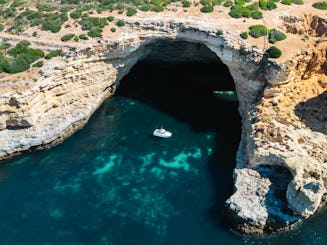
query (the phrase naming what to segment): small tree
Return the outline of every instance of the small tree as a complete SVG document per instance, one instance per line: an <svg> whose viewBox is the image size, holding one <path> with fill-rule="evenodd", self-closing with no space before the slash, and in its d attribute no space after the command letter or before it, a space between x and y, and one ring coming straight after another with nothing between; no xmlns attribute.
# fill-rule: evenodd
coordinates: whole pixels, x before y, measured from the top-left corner
<svg viewBox="0 0 327 245"><path fill-rule="evenodd" d="M266 51L268 54L270 58L278 58L282 55L282 51L276 47L274 46L271 47Z"/></svg>

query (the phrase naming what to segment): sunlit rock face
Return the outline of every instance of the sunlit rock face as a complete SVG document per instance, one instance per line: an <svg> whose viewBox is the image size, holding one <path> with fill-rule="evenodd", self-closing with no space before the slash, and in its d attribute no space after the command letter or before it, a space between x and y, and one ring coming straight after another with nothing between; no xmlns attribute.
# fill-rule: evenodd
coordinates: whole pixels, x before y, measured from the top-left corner
<svg viewBox="0 0 327 245"><path fill-rule="evenodd" d="M140 29L117 40L107 39L96 45L81 48L74 52L67 52L64 57L51 59L30 79L17 76L3 80L0 84L0 159L8 158L26 151L46 148L59 143L81 128L106 98L113 94L120 81L137 62L147 57L151 60L172 61L190 60L199 61L209 61L218 57L221 62L226 65L234 81L239 101L239 111L242 117L242 137L236 158L237 162L235 173L235 193L226 203L227 212L233 220L236 228L244 232L258 232L280 230L303 218L314 214L319 206L326 191L327 171L326 167L327 155L326 116L323 108L327 108L326 99L327 82L326 75L326 43L318 43L314 50L308 49L294 55L293 59L282 63L270 60L258 48L241 45L236 37L227 32L223 35L217 35L218 30L211 25L205 27L200 23L181 22L167 24L163 18L155 21L145 21ZM287 170L287 182L279 187L281 195L270 195L278 180L265 176L269 168L280 167ZM275 212L273 203L265 200L274 200L286 208L286 214L280 208ZM320 33L323 23L318 21L316 31ZM248 193L256 197L249 199ZM259 168L263 164L266 170ZM256 212L250 213L256 207ZM256 205L251 205L252 200Z"/></svg>

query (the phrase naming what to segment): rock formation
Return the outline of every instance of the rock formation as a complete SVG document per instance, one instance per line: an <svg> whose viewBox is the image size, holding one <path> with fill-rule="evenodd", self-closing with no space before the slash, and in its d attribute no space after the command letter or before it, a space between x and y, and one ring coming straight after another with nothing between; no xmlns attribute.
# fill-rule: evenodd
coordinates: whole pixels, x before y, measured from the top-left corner
<svg viewBox="0 0 327 245"><path fill-rule="evenodd" d="M161 40L172 41L184 41L206 45L227 66L234 80L240 105L239 110L242 117L242 137L237 155L237 164L234 175L235 183L235 192L226 203L226 213L232 217L233 223L238 230L250 233L285 229L294 223L315 213L324 200L327 184L327 135L326 110L327 106L326 51L327 42L323 38L326 34L326 20L319 17L293 16L286 18L279 15L278 22L280 27L294 34L293 38L301 39L299 35L307 34L311 42L302 45L296 53L285 54L284 58L279 60L270 60L264 53L265 44L251 46L239 37L240 30L230 29L233 24L221 26L214 20L203 20L203 18L185 18L151 17L137 20L141 23L138 27L133 24L135 20L128 21L124 34L112 39L106 37L99 43L92 42L81 45L72 51L65 47L65 56L52 59L41 68L35 68L21 75L4 76L0 80L0 159L5 159L34 149L44 149L59 143L84 126L92 114L108 96L113 94L120 81L138 61L150 54L156 54L156 43ZM49 50L53 48L50 43L34 40L33 45ZM292 25L293 18L303 20L303 26ZM192 50L192 55L200 56L200 51ZM15 43L15 37L8 37Z"/></svg>

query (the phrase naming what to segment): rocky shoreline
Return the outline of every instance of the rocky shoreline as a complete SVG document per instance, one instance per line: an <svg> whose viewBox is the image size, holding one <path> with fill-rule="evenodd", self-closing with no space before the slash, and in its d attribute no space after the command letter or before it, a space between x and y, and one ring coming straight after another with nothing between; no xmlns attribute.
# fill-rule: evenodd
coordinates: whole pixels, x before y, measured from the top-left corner
<svg viewBox="0 0 327 245"><path fill-rule="evenodd" d="M50 60L41 68L31 70L36 74L29 80L24 77L14 76L1 78L0 89L0 159L3 160L27 151L45 149L61 142L86 124L90 117L106 98L113 94L120 81L138 61L150 54L163 52L154 44L160 41L172 42L181 41L207 46L227 66L234 80L240 105L239 110L242 117L242 138L237 155L237 165L234 172L235 192L226 202L226 212L232 221L233 227L244 233L262 233L282 230L314 214L323 202L323 197L327 192L327 137L326 133L327 117L326 41L322 39L311 48L300 52L282 62L271 60L266 57L262 49L248 45L238 37L238 33L229 32L227 26L222 35L214 22L204 22L200 19L180 19L156 18L145 19L137 28L131 23L126 29L126 34L114 40L105 38L98 43L78 48L74 51L67 51L64 57L58 57ZM311 24L312 35L324 37L327 29L322 29L324 21L320 19ZM189 59L202 55L199 50L190 48L184 55L179 54L178 58ZM285 21L285 29L290 28L289 23Z"/></svg>

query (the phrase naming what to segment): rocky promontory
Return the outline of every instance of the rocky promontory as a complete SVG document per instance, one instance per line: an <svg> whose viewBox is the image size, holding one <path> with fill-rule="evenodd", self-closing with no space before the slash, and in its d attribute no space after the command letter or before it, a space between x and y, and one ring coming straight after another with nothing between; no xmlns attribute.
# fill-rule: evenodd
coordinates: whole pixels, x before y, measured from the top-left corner
<svg viewBox="0 0 327 245"><path fill-rule="evenodd" d="M61 42L59 37L67 33L69 27L58 34L51 35L44 31L40 31L39 37L34 37L29 30L19 35L4 31L0 32L0 42L18 43L22 40L28 40L33 48L41 49L48 52L60 49L64 55L44 61L44 65L16 74L0 73L0 160L6 159L29 151L48 148L61 142L86 124L88 120L105 99L112 95L122 79L137 62L153 54L159 59L174 59L187 60L210 59L201 47L205 46L225 64L234 80L239 102L239 111L242 118L242 137L236 158L236 167L234 172L235 192L226 202L226 214L235 228L246 233L256 233L276 231L286 229L299 221L312 215L325 204L327 189L327 52L327 17L325 11L312 8L313 1L307 1L303 6L286 6L267 12L264 19L233 19L228 16L226 9L215 9L214 13L204 14L194 7L187 11L180 6L172 7L159 14L152 14L141 13L131 17L124 17L124 26L116 32L105 30L102 37L78 42ZM287 34L287 38L278 46L283 53L281 57L271 58L266 51L271 46L266 37L242 39L240 34L248 30L249 26L263 23L271 30L277 28ZM163 48L176 40L198 45L186 45L180 50L176 50L176 55L167 57ZM74 26L73 20L69 20L69 25ZM105 12L96 16L105 16Z"/></svg>

